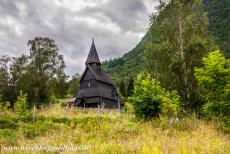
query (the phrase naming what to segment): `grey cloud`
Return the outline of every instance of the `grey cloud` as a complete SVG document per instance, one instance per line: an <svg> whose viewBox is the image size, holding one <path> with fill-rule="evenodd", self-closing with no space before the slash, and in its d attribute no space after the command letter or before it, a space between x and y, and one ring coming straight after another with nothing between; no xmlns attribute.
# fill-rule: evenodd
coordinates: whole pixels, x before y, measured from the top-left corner
<svg viewBox="0 0 230 154"><path fill-rule="evenodd" d="M17 56L28 53L27 41L37 36L46 36L54 39L64 57L67 66L66 71L68 74L81 73L85 67L84 62L88 53L91 43L91 38L95 37L96 48L97 48L101 60L109 59L121 56L126 52L130 50L138 43L148 27L149 4L156 4L149 2L152 0L109 0L105 3L103 3L99 0L95 1L87 0L89 3L93 2L98 5L84 7L75 10L70 8L76 6L71 6L67 7L63 5L64 1L60 0L58 2L62 5L56 5L56 1L38 0L29 0L25 1L21 0L0 0L0 56L7 54L11 56ZM23 4L23 9L19 4ZM7 22L2 22L7 19Z"/></svg>

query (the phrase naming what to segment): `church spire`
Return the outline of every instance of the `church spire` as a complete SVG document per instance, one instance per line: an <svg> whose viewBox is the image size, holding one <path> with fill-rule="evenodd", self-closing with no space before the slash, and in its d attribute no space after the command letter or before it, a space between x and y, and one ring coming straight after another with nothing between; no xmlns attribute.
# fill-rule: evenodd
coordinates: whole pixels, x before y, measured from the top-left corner
<svg viewBox="0 0 230 154"><path fill-rule="evenodd" d="M101 64L101 63L99 59L98 55L94 42L94 38L92 38L92 44L88 55L87 59L85 63L86 65L89 64L96 63Z"/></svg>

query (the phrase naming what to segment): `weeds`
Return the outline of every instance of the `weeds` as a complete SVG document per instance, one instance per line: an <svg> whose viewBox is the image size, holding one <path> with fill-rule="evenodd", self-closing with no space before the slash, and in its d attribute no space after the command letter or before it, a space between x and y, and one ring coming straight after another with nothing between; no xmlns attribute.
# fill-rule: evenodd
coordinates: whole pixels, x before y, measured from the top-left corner
<svg viewBox="0 0 230 154"><path fill-rule="evenodd" d="M119 112L112 110L102 110L100 120L100 127L99 127L97 110L90 109L80 110L74 109L66 110L65 108L61 108L59 104L57 104L52 108L38 110L34 123L30 117L11 117L4 121L3 118L0 120L1 124L0 135L0 142L1 146L6 145L15 145L19 146L32 145L47 145L51 146L70 145L89 145L89 150L85 153L96 153L100 154L115 153L151 153L155 154L170 153L221 153L230 153L230 139L228 134L223 134L217 130L213 123L200 120L195 117L187 117L175 119L169 119L164 117L145 122L137 120L132 113L126 112ZM17 153L23 153L23 151L13 151ZM36 153L46 153L41 150Z"/></svg>

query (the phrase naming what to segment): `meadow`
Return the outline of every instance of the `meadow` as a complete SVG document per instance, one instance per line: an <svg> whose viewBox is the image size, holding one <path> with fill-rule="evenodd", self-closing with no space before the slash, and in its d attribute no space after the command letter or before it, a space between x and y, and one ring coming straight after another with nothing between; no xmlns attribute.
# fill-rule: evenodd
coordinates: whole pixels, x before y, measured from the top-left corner
<svg viewBox="0 0 230 154"><path fill-rule="evenodd" d="M139 121L130 110L127 112L123 111L119 112L115 110L111 110L101 109L99 113L97 109L81 109L71 108L67 109L59 104L54 104L53 106L37 110L35 118L28 116L19 117L12 115L14 113L9 113L8 118L1 116L0 135L0 153L6 154L7 153L76 153L76 151L42 151L38 150L36 151L8 150L4 149L4 147L15 146L19 147L34 146L78 146L83 149L77 151L77 153L97 153L101 154L118 153L168 154L176 153L181 154L198 154L202 153L219 154L225 154L230 153L230 138L229 134L224 133L219 130L214 122L199 119L194 115L177 119L159 118L148 121Z"/></svg>

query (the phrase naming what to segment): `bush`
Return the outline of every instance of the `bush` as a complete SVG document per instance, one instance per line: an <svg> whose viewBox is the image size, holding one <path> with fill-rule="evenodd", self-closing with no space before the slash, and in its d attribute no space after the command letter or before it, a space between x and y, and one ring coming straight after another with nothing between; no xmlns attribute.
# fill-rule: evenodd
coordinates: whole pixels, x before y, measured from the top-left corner
<svg viewBox="0 0 230 154"><path fill-rule="evenodd" d="M133 113L133 107L131 103L127 102L125 102L125 104L123 108L122 107L122 111L126 112Z"/></svg>
<svg viewBox="0 0 230 154"><path fill-rule="evenodd" d="M178 91L173 91L171 92L165 92L165 93L161 100L162 100L162 105L161 112L162 114L167 116L170 117L176 116L180 113L181 109L180 104L180 97L177 92Z"/></svg>
<svg viewBox="0 0 230 154"><path fill-rule="evenodd" d="M154 117L158 117L160 113L161 114L169 116L176 116L180 110L180 98L176 91L168 92L163 88L160 86L160 82L159 82L155 79L152 78L151 75L147 74L148 75L140 75L142 74L138 75L134 83L134 91L133 95L130 99L133 103L134 111L137 118L144 119L146 120Z"/></svg>
<svg viewBox="0 0 230 154"><path fill-rule="evenodd" d="M203 96L205 99L207 103L203 105L203 110L206 115L210 118L217 118L222 121L220 122L223 124L222 128L226 130L230 128L230 125L229 120L226 120L230 115L230 69L228 65L228 61L227 61L222 53L218 50L217 51L211 52L210 52L208 56L202 59L203 63L203 67L199 68L195 68L195 76L201 89L203 90Z"/></svg>
<svg viewBox="0 0 230 154"><path fill-rule="evenodd" d="M160 103L161 96L163 93L161 86L160 88L160 83L154 79L153 80L149 74L145 76L141 75L138 75L134 83L134 92L132 97L131 98L132 102L133 101L135 116L136 114L137 118L144 119L150 119L150 118L159 116L160 112Z"/></svg>
<svg viewBox="0 0 230 154"><path fill-rule="evenodd" d="M5 118L12 116L12 112L10 108L10 102L5 102L4 104L0 104L0 116L3 117L7 117Z"/></svg>
<svg viewBox="0 0 230 154"><path fill-rule="evenodd" d="M12 119L8 118L7 119L0 117L0 129L16 129L17 125Z"/></svg>

